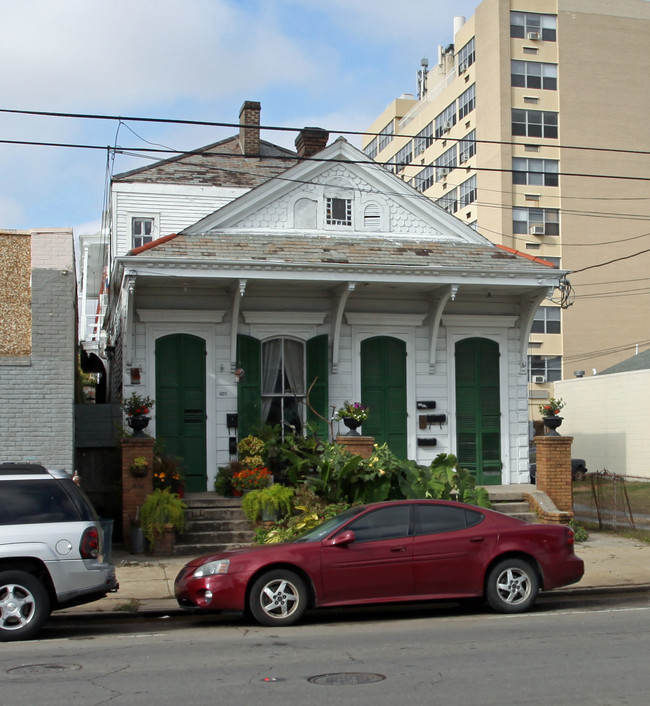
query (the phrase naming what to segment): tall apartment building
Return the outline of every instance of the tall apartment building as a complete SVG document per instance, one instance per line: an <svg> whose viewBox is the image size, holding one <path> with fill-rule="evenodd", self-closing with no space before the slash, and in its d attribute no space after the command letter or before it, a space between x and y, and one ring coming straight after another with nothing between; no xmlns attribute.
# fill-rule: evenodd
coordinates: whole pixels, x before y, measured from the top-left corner
<svg viewBox="0 0 650 706"><path fill-rule="evenodd" d="M532 408L550 392L550 382L573 376L590 375L650 347L650 227L650 188L650 130L647 119L650 108L650 1L635 0L483 0L471 18L455 17L453 41L429 61L423 59L417 78L417 95L404 94L392 102L369 128L362 145L367 155L383 163L422 193L490 239L568 269L567 308L560 308L561 291L539 308L528 348Z"/></svg>

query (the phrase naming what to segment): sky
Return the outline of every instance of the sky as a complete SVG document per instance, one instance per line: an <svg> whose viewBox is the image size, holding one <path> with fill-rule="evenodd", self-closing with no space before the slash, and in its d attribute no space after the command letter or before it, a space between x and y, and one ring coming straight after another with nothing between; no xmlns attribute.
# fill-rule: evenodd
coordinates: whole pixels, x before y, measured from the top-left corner
<svg viewBox="0 0 650 706"><path fill-rule="evenodd" d="M366 129L393 99L416 90L416 73L424 56L435 62L438 46L453 42L453 16L471 16L479 0L257 0L0 0L0 109L238 123L239 109L245 100L261 101L261 125L294 127L317 126L330 130L332 140L338 131ZM118 155L109 161L107 145L140 151L150 143L180 150L192 149L233 135L237 129L106 120L35 116L0 112L0 229L73 227L77 235L98 232L107 180L111 175L146 165L166 156ZM296 133L262 131L262 139L292 148ZM1 141L59 143L100 146L102 150L11 144ZM360 138L347 138L360 147Z"/></svg>

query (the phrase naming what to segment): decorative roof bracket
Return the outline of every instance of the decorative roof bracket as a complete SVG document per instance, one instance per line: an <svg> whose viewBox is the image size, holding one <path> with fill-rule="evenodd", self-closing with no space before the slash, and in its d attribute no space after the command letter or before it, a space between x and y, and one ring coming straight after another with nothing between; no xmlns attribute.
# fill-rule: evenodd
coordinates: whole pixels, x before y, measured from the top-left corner
<svg viewBox="0 0 650 706"><path fill-rule="evenodd" d="M450 297L453 299L458 288L458 285L450 285L444 288L443 293L431 299L429 313L430 340L429 345L429 371L432 375L435 371L437 341L441 318L445 307Z"/></svg>
<svg viewBox="0 0 650 706"><path fill-rule="evenodd" d="M230 347L230 367L233 374L237 369L237 338L239 318L241 301L244 295L247 284L247 279L240 279L234 289L231 326Z"/></svg>
<svg viewBox="0 0 650 706"><path fill-rule="evenodd" d="M340 349L340 336L343 316L347 301L351 293L355 291L356 286L356 282L348 282L337 289L338 300L333 324L333 340L332 363L332 373L336 373L338 369Z"/></svg>

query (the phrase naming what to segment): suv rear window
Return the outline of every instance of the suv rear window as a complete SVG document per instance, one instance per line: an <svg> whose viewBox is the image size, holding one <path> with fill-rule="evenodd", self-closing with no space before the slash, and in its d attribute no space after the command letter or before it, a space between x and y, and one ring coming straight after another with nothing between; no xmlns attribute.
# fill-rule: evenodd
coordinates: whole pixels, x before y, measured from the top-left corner
<svg viewBox="0 0 650 706"><path fill-rule="evenodd" d="M60 482L53 480L32 479L34 480L17 480L3 481L1 485L0 500L0 524L10 525L78 521L84 519L88 519L66 491Z"/></svg>

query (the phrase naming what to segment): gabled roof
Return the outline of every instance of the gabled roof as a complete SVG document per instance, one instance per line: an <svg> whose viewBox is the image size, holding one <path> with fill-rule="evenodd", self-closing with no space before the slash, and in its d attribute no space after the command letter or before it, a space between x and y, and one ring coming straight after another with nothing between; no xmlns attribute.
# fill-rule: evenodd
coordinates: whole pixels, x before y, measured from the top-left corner
<svg viewBox="0 0 650 706"><path fill-rule="evenodd" d="M233 136L172 158L157 162L151 165L118 174L113 177L113 183L166 183L205 186L228 186L252 188L283 172L295 163L297 153L266 141L260 140L260 155L253 157L243 155L239 137Z"/></svg>

